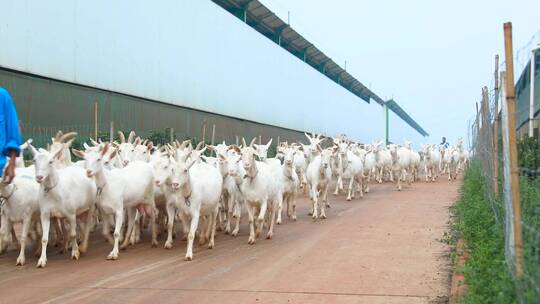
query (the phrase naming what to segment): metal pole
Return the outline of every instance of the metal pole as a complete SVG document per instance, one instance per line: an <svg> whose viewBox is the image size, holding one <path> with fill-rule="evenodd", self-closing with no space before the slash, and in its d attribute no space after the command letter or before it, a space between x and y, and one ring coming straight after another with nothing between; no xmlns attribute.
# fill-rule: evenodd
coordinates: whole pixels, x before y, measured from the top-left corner
<svg viewBox="0 0 540 304"><path fill-rule="evenodd" d="M390 144L389 143L389 116L388 107L386 103L384 104L385 118L385 137L386 145Z"/></svg>
<svg viewBox="0 0 540 304"><path fill-rule="evenodd" d="M109 139L109 140L112 144L114 137L114 121L111 121L110 124Z"/></svg>
<svg viewBox="0 0 540 304"><path fill-rule="evenodd" d="M207 141L205 141L206 137L206 121L203 122L202 137L202 141L205 142Z"/></svg>
<svg viewBox="0 0 540 304"><path fill-rule="evenodd" d="M520 194L519 181L519 176L517 156L516 131L515 116L515 98L514 75L513 56L512 33L512 22L504 23L505 50L506 72L506 100L508 112L508 126L509 138L510 166L513 214L514 232L515 262L516 276L519 280L523 277L522 263L522 237L521 214Z"/></svg>
<svg viewBox="0 0 540 304"><path fill-rule="evenodd" d="M530 68L530 94L529 117L529 124L528 133L529 137L533 137L534 123L534 116L535 108L534 110L535 88L535 59L536 55L535 54L536 50L540 49L540 45L532 49L531 52L532 52Z"/></svg>
<svg viewBox="0 0 540 304"><path fill-rule="evenodd" d="M211 144L212 145L214 145L215 137L215 124L213 124L212 129Z"/></svg>
<svg viewBox="0 0 540 304"><path fill-rule="evenodd" d="M94 133L94 139L97 140L98 134L98 104L96 101L94 104L94 126L95 124Z"/></svg>
<svg viewBox="0 0 540 304"><path fill-rule="evenodd" d="M493 185L494 193L497 198L499 193L498 172L499 165L498 158L498 148L499 144L498 141L499 131L498 133L499 128L498 124L499 118L498 102L499 98L499 73L498 69L499 65L499 57L497 54L495 57L495 80L494 89L495 93L494 100L494 111L493 134Z"/></svg>

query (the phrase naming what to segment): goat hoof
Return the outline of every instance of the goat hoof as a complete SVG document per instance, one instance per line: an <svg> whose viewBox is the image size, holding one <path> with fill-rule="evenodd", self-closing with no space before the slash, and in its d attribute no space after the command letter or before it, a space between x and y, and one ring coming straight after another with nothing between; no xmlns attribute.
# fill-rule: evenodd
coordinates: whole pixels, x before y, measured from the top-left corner
<svg viewBox="0 0 540 304"><path fill-rule="evenodd" d="M282 222L281 219L277 220L276 223L277 225L281 225Z"/></svg>
<svg viewBox="0 0 540 304"><path fill-rule="evenodd" d="M231 236L236 237L237 236L239 231L238 230L234 230L231 234Z"/></svg>
<svg viewBox="0 0 540 304"><path fill-rule="evenodd" d="M292 217L293 221L296 221L297 219L296 215L293 215Z"/></svg>
<svg viewBox="0 0 540 304"><path fill-rule="evenodd" d="M74 260L79 260L80 254L80 252L78 251L73 251L71 257Z"/></svg>
<svg viewBox="0 0 540 304"><path fill-rule="evenodd" d="M230 234L230 229L225 229L224 233L227 235Z"/></svg>
<svg viewBox="0 0 540 304"><path fill-rule="evenodd" d="M25 258L23 257L18 257L17 261L16 262L16 266L23 266L25 263Z"/></svg>
<svg viewBox="0 0 540 304"><path fill-rule="evenodd" d="M192 261L193 259L193 258L192 254L186 254L185 258L183 259L186 261Z"/></svg>
<svg viewBox="0 0 540 304"><path fill-rule="evenodd" d="M248 244L251 245L255 244L255 238L251 237L248 239Z"/></svg>
<svg viewBox="0 0 540 304"><path fill-rule="evenodd" d="M158 247L158 243L157 240L153 240L151 246L153 248L154 248Z"/></svg>
<svg viewBox="0 0 540 304"><path fill-rule="evenodd" d="M116 253L111 252L107 257L107 260L116 260L118 259L118 255L117 251Z"/></svg>
<svg viewBox="0 0 540 304"><path fill-rule="evenodd" d="M167 241L164 246L164 249L170 249L174 246L172 246L172 242Z"/></svg>
<svg viewBox="0 0 540 304"><path fill-rule="evenodd" d="M46 258L40 258L38 261L37 265L35 266L38 268L44 268L46 266L47 260Z"/></svg>
<svg viewBox="0 0 540 304"><path fill-rule="evenodd" d="M326 219L327 218L325 214L323 214L322 216L321 214L321 219Z"/></svg>
<svg viewBox="0 0 540 304"><path fill-rule="evenodd" d="M351 201L351 197L347 197L346 201L347 199L347 201Z"/></svg>
<svg viewBox="0 0 540 304"><path fill-rule="evenodd" d="M212 241L210 241L208 245L208 249L213 249L214 247L214 242Z"/></svg>
<svg viewBox="0 0 540 304"><path fill-rule="evenodd" d="M268 240L272 239L273 235L274 234L269 232L266 237L267 240L268 238Z"/></svg>

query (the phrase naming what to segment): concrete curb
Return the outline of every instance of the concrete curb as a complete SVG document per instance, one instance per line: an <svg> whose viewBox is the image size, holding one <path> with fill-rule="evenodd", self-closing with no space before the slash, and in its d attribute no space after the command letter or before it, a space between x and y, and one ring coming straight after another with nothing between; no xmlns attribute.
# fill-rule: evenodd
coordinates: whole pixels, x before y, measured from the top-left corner
<svg viewBox="0 0 540 304"><path fill-rule="evenodd" d="M456 258L454 266L451 284L450 297L449 303L454 304L461 303L462 298L466 291L465 276L459 271L463 267L468 256L468 253L465 248L465 244L463 239L458 239L456 246Z"/></svg>

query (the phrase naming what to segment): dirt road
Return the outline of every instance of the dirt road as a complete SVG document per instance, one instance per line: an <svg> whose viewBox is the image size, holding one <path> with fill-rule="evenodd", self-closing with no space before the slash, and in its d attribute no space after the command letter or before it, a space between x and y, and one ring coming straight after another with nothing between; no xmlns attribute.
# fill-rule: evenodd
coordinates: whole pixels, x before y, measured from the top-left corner
<svg viewBox="0 0 540 304"><path fill-rule="evenodd" d="M399 193L389 184L373 186L371 192L362 199L346 202L343 195L336 197L331 196L332 208L327 211L328 219L314 222L307 216L308 199L299 199L299 220L293 223L287 219L277 228L273 240L258 240L254 246L247 245L248 233L246 225L242 225L240 234L236 239L218 232L215 248L195 247L193 262L184 262L185 242L176 240L173 249L150 248L148 236L139 244L121 252L119 260L115 262L104 260L111 248L98 233L94 234L89 252L78 261L71 261L68 256L54 253L58 249L50 250L49 260L46 269L35 269L36 258L27 250L27 266L14 267L17 253L13 251L0 256L0 303L220 303L420 303L443 302L448 296L449 259L449 247L440 241L447 228L448 208L457 197L458 183L450 184L444 179L434 184L416 183Z"/></svg>

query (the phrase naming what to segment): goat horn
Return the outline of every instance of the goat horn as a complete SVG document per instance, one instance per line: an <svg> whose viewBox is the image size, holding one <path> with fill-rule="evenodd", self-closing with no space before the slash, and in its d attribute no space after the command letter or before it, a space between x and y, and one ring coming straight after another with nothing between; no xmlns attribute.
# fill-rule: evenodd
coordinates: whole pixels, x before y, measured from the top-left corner
<svg viewBox="0 0 540 304"><path fill-rule="evenodd" d="M118 135L120 140L120 143L124 143L126 142L124 133L122 131L118 131Z"/></svg>
<svg viewBox="0 0 540 304"><path fill-rule="evenodd" d="M133 141L136 135L134 131L131 131L128 137L128 138L127 142L129 143L133 143Z"/></svg>
<svg viewBox="0 0 540 304"><path fill-rule="evenodd" d="M68 140L74 138L79 133L75 132L69 132L60 136L59 141L59 142L64 143Z"/></svg>

